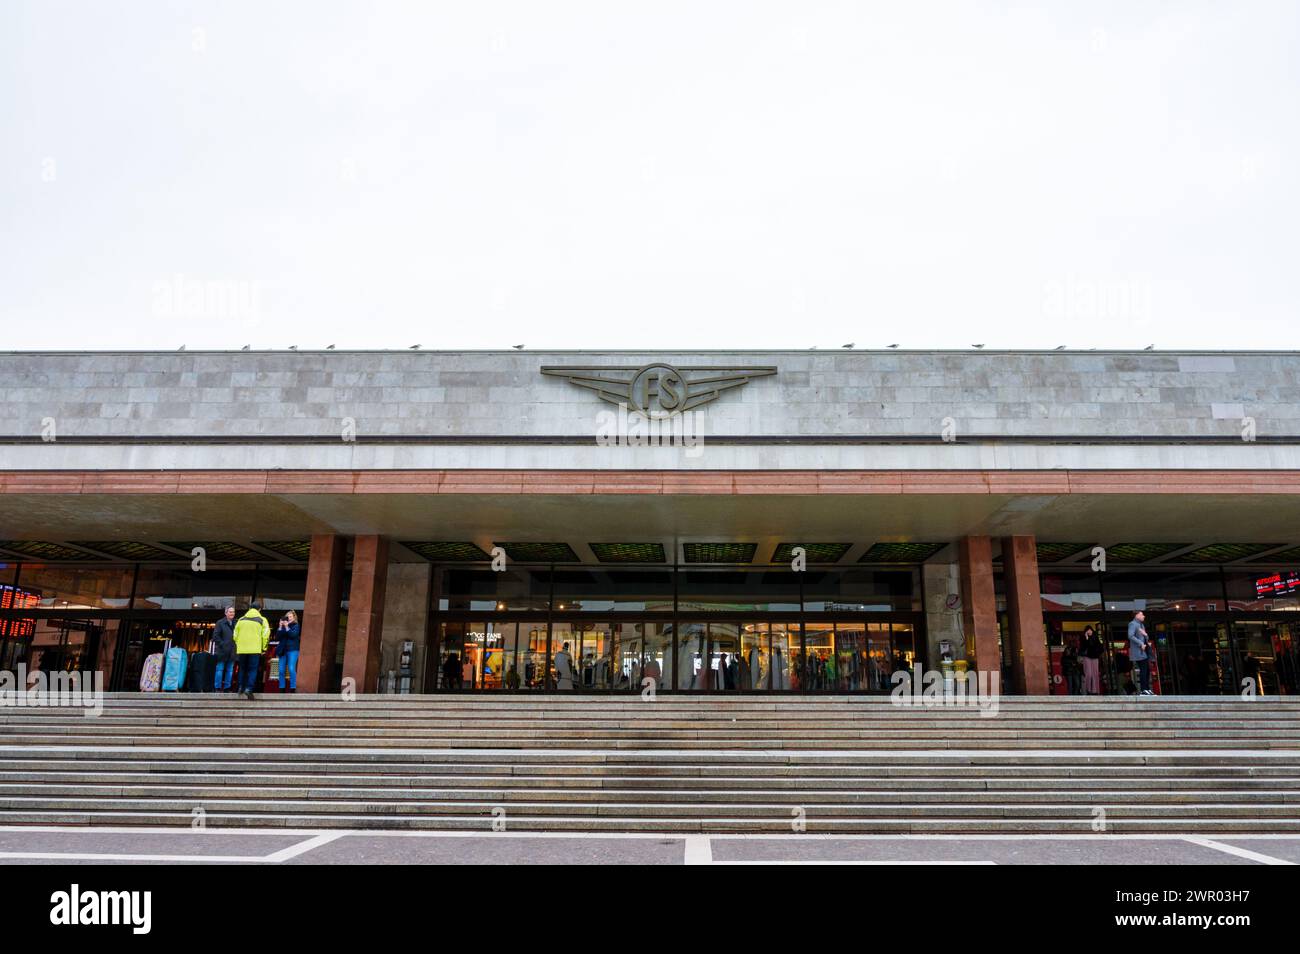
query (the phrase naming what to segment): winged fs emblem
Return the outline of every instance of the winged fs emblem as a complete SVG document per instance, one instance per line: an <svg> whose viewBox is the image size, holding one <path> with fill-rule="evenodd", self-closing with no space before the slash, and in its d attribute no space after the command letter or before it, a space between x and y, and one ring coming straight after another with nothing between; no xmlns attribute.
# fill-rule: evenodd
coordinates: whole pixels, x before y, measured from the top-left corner
<svg viewBox="0 0 1300 954"><path fill-rule="evenodd" d="M543 374L565 378L572 384L592 390L603 400L618 405L623 405L650 418L665 418L706 404L718 398L723 391L740 387L756 378L776 374L776 367L743 367L699 366L680 370L668 364L655 363L638 368L598 366L540 368Z"/></svg>

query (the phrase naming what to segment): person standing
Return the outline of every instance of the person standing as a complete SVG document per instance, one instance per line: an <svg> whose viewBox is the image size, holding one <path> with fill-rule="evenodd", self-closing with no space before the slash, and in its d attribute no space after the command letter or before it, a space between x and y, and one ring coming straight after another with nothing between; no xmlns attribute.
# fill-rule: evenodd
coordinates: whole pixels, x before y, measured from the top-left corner
<svg viewBox="0 0 1300 954"><path fill-rule="evenodd" d="M1063 648L1061 661L1063 675L1065 679L1068 695L1076 695L1081 694L1081 672L1080 657L1074 644L1067 639Z"/></svg>
<svg viewBox="0 0 1300 954"><path fill-rule="evenodd" d="M260 661L269 644L270 628L268 621L264 618L255 606L251 606L248 610L234 625L234 635L240 670L240 693L250 701L254 699L254 691L256 687Z"/></svg>
<svg viewBox="0 0 1300 954"><path fill-rule="evenodd" d="M225 608L224 615L213 627L213 657L215 665L214 688L215 692L229 692L231 688L236 660L235 634L235 607L232 605Z"/></svg>
<svg viewBox="0 0 1300 954"><path fill-rule="evenodd" d="M641 671L641 680L636 681L635 688L642 688L642 681L647 678L652 680L652 692L658 689L661 676L661 668L657 660L653 657L649 657Z"/></svg>
<svg viewBox="0 0 1300 954"><path fill-rule="evenodd" d="M294 610L289 610L279 622L278 629L277 655L280 661L279 668L279 685L281 692L296 693L296 671L299 658L301 627Z"/></svg>
<svg viewBox="0 0 1300 954"><path fill-rule="evenodd" d="M1080 659L1083 671L1083 690L1085 695L1100 695L1099 664L1103 649L1101 642L1096 635L1093 627L1089 626L1084 631Z"/></svg>
<svg viewBox="0 0 1300 954"><path fill-rule="evenodd" d="M569 651L569 642L564 642L560 651L554 658L554 666L557 682L557 690L572 690L574 687L572 658Z"/></svg>
<svg viewBox="0 0 1300 954"><path fill-rule="evenodd" d="M444 688L448 690L459 689L461 678L461 666L460 659L458 654L453 653L448 656L443 665L443 676Z"/></svg>
<svg viewBox="0 0 1300 954"><path fill-rule="evenodd" d="M1128 627L1129 656L1139 674L1141 695L1152 695L1150 684L1150 654L1152 650L1151 643L1144 624L1145 614L1139 609L1134 615Z"/></svg>

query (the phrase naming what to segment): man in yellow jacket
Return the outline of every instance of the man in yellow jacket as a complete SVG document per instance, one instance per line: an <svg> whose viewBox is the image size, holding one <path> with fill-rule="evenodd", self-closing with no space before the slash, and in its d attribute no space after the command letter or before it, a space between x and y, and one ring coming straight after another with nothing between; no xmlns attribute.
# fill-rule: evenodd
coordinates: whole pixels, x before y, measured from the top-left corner
<svg viewBox="0 0 1300 954"><path fill-rule="evenodd" d="M235 648L238 658L240 674L239 692L249 700L253 700L261 658L269 644L270 628L269 623L261 614L255 606L249 608L235 624L234 629Z"/></svg>

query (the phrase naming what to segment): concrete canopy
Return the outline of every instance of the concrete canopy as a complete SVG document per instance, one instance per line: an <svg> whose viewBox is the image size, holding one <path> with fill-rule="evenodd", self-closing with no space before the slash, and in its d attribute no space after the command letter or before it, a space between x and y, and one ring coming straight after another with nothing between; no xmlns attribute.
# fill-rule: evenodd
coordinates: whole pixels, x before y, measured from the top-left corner
<svg viewBox="0 0 1300 954"><path fill-rule="evenodd" d="M203 539L237 542L304 539L315 533L379 534L397 541L471 541L486 549L502 541L567 542L585 562L597 562L587 545L593 542L661 543L667 554L679 554L682 542L743 540L758 543L755 563L765 563L780 542L838 542L854 544L840 562L851 563L872 543L883 541L951 542L965 535L1031 535L1041 541L1218 543L1241 542L1294 543L1300 500L1279 473L1252 484L1248 475L1207 476L1189 483L1164 475L1109 477L1093 488L1052 472L1035 482L1016 474L1019 494L976 475L912 475L903 483L883 477L829 486L824 472L808 483L797 475L709 474L683 485L681 475L630 474L616 487L609 476L554 472L515 479L494 471L425 483L430 492L413 492L419 481L408 473L395 482L364 475L324 475L310 486L273 487L265 483L187 488L175 482L175 473L151 485L138 474L114 492L96 492L88 485L73 493L55 483L38 489L32 473L0 483L0 521L4 539L157 541ZM398 547L395 559L418 559Z"/></svg>

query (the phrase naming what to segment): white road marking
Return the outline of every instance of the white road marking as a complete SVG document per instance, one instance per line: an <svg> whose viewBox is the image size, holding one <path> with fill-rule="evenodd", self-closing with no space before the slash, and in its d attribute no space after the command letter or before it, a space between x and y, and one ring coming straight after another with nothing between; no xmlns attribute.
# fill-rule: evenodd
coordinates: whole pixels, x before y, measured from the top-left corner
<svg viewBox="0 0 1300 954"><path fill-rule="evenodd" d="M685 839L685 850L684 865L709 865L713 863L711 841L710 837L705 835L687 835Z"/></svg>
<svg viewBox="0 0 1300 954"><path fill-rule="evenodd" d="M0 859L31 860L121 861L192 862L218 863L222 862L237 863L259 863L268 860L262 856L217 855L182 855L125 854L67 852L0 852Z"/></svg>
<svg viewBox="0 0 1300 954"><path fill-rule="evenodd" d="M334 841L346 835L349 831L335 831L320 834L266 856L262 860L269 863L280 863L296 857L316 848Z"/></svg>
<svg viewBox="0 0 1300 954"><path fill-rule="evenodd" d="M853 865L880 866L909 866L913 865L962 866L966 865L995 866L996 862L989 860L723 860L711 862L715 865Z"/></svg>
<svg viewBox="0 0 1300 954"><path fill-rule="evenodd" d="M1267 865L1293 865L1296 863L1222 842L1206 837L1188 837L1188 842Z"/></svg>

